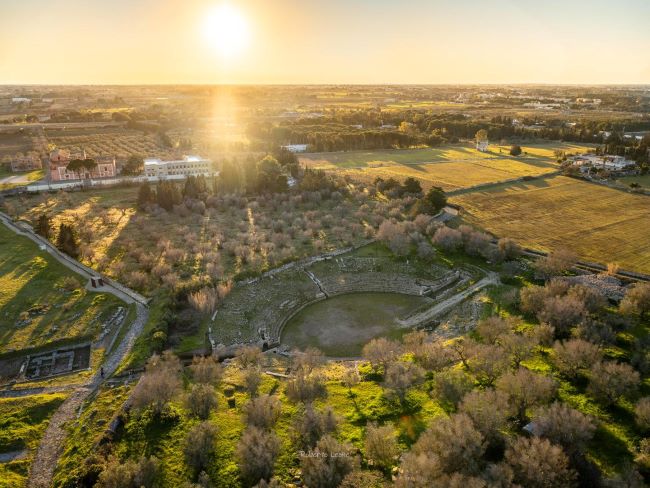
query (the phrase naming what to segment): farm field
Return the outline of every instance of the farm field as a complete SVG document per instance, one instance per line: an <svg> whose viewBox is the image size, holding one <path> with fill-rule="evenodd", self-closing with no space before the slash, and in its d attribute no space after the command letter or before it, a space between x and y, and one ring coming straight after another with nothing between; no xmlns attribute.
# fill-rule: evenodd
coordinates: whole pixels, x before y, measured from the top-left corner
<svg viewBox="0 0 650 488"><path fill-rule="evenodd" d="M591 146L556 142L551 142L521 146L525 154L516 158L508 156L509 146L490 145L490 151L484 153L477 150L470 145L456 145L431 148L360 151L353 151L322 153L309 153L301 154L299 158L301 162L312 168L327 169L361 168L391 165L403 165L427 163L437 163L482 160L505 158L509 160L525 161L531 163L554 164L554 150L560 150L569 153L576 153L588 150Z"/></svg>
<svg viewBox="0 0 650 488"><path fill-rule="evenodd" d="M452 146L444 148L430 148L422 149L370 151L306 155L301 158L301 162L311 167L328 170L341 170L345 174L362 181L372 182L376 177L401 179L413 177L419 180L425 190L433 186L440 186L447 192L486 183L497 182L529 176L537 176L546 174L559 170L558 166L555 162L554 151L561 150L570 153L576 153L588 150L586 146L558 143L523 146L524 154L518 157L508 156L509 147L501 146L492 146L490 152L482 153L469 146Z"/></svg>
<svg viewBox="0 0 650 488"><path fill-rule="evenodd" d="M645 229L650 228L650 201L647 196L636 195L562 176L528 182L502 185L482 191L473 192L454 197L450 200L463 207L467 221L499 236L508 236L527 246L543 250L550 250L564 247L574 250L582 259L601 263L616 262L624 269L646 273L650 273L650 255L649 236Z"/></svg>
<svg viewBox="0 0 650 488"><path fill-rule="evenodd" d="M20 455L9 462L0 464L0 488L17 488L25 486L31 461L40 439L46 429L51 416L65 399L67 395L60 393L35 395L12 399L0 399L0 456L12 453Z"/></svg>
<svg viewBox="0 0 650 488"><path fill-rule="evenodd" d="M102 293L91 293L80 287L71 291L64 290L64 280L78 277L44 251L40 252L35 243L22 236L18 236L4 226L0 224L0 353L32 347L38 347L61 340L70 338L94 336L101 323L97 318L111 313L120 302L111 295Z"/></svg>

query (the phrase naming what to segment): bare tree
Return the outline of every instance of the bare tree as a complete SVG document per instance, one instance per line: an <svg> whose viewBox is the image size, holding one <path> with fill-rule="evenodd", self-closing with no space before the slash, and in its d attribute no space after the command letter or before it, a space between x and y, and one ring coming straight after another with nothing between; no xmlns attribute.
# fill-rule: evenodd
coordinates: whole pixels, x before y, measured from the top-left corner
<svg viewBox="0 0 650 488"><path fill-rule="evenodd" d="M396 361L389 364L384 375L384 386L402 402L403 402L409 389L421 380L424 375L423 369L411 362L403 361Z"/></svg>
<svg viewBox="0 0 650 488"><path fill-rule="evenodd" d="M385 372L387 364L395 359L401 353L401 347L399 343L383 338L376 338L378 339L373 339L362 348L362 356L371 363L372 367L377 370L381 366Z"/></svg>
<svg viewBox="0 0 650 488"><path fill-rule="evenodd" d="M650 310L650 283L637 283L627 291L620 305L621 312L628 314L638 314L643 318Z"/></svg>
<svg viewBox="0 0 650 488"><path fill-rule="evenodd" d="M538 259L535 265L535 269L540 276L547 279L552 277L561 275L573 267L577 261L577 255L572 251L565 249L559 249L548 254L548 256Z"/></svg>
<svg viewBox="0 0 650 488"><path fill-rule="evenodd" d="M372 471L357 469L351 472L344 478L338 488L388 488L389 485L382 474L375 471Z"/></svg>
<svg viewBox="0 0 650 488"><path fill-rule="evenodd" d="M640 382L640 375L633 367L627 364L608 361L603 361L593 365L590 371L588 391L592 395L607 404L613 404L620 398L636 392Z"/></svg>
<svg viewBox="0 0 650 488"><path fill-rule="evenodd" d="M504 349L498 345L486 344L475 344L470 353L467 363L470 371L479 383L485 386L491 386L496 380L508 367L509 359Z"/></svg>
<svg viewBox="0 0 650 488"><path fill-rule="evenodd" d="M243 346L237 351L237 355L236 359L238 364L241 368L247 368L251 366L259 366L262 360L262 352L259 347L252 345L247 346Z"/></svg>
<svg viewBox="0 0 650 488"><path fill-rule="evenodd" d="M205 421L209 416L211 411L217 407L217 397L214 388L208 384L196 384L191 386L190 392L188 394L185 399L186 408L190 411L191 414Z"/></svg>
<svg viewBox="0 0 650 488"><path fill-rule="evenodd" d="M302 449L312 449L321 438L327 434L333 434L337 431L338 421L330 407L321 412L315 410L312 405L307 404L304 409L296 418L293 424L294 434L294 443Z"/></svg>
<svg viewBox="0 0 650 488"><path fill-rule="evenodd" d="M316 399L326 396L327 392L323 378L317 373L307 374L302 371L298 371L294 378L288 381L286 385L286 394L289 399L294 402L310 403Z"/></svg>
<svg viewBox="0 0 650 488"><path fill-rule="evenodd" d="M411 450L414 455L424 454L429 458L437 458L442 472L446 473L461 472L467 474L475 474L480 471L485 447L484 437L474 426L469 416L465 414L455 414L450 417L439 417L434 419L429 427L420 437Z"/></svg>
<svg viewBox="0 0 650 488"><path fill-rule="evenodd" d="M551 378L534 373L525 368L520 368L515 372L511 373L507 373L497 380L496 385L497 389L502 391L507 394L520 422L523 423L526 418L526 410L534 406L549 402L554 396L556 392L556 384Z"/></svg>
<svg viewBox="0 0 650 488"><path fill-rule="evenodd" d="M389 424L379 426L375 423L369 423L366 430L365 447L365 456L373 465L385 471L389 470L393 465L399 453L395 430L393 426Z"/></svg>
<svg viewBox="0 0 650 488"><path fill-rule="evenodd" d="M570 378L575 379L582 371L586 371L602 359L602 354L598 346L582 339L573 339L561 342L557 341L553 347L554 355L554 364L562 374Z"/></svg>
<svg viewBox="0 0 650 488"><path fill-rule="evenodd" d="M644 430L650 430L650 395L642 398L636 403L635 408L635 416L636 422L639 427Z"/></svg>
<svg viewBox="0 0 650 488"><path fill-rule="evenodd" d="M462 370L454 368L450 368L442 371L434 376L432 394L437 400L451 405L455 408L465 395L474 388L474 382L470 376Z"/></svg>
<svg viewBox="0 0 650 488"><path fill-rule="evenodd" d="M151 407L156 415L159 415L171 400L175 398L181 391L182 383L180 377L181 365L177 357L167 350L160 356L155 354L148 360L145 372L136 386L132 395L131 400L133 408L137 410Z"/></svg>
<svg viewBox="0 0 650 488"><path fill-rule="evenodd" d="M534 432L535 434L549 439L552 443L557 444L563 447L569 452L582 451L586 445L593 437L596 427L592 418L560 402L556 402L547 407L540 407L533 418Z"/></svg>
<svg viewBox="0 0 650 488"><path fill-rule="evenodd" d="M578 324L583 318L586 312L584 304L578 297L566 295L568 296L562 296L550 297L544 300L543 309L536 315L541 322L545 322L554 327L557 335L567 336L570 327Z"/></svg>
<svg viewBox="0 0 650 488"><path fill-rule="evenodd" d="M467 414L471 419L477 430L491 443L500 440L503 436L502 432L508 427L509 419L512 415L512 408L509 402L509 398L506 393L496 390L490 388L485 390L477 390L469 392L463 399L459 407L459 412Z"/></svg>
<svg viewBox="0 0 650 488"><path fill-rule="evenodd" d="M434 245L446 251L453 251L457 249L461 246L463 241L461 232L455 229L450 228L446 226L444 226L437 229L432 239Z"/></svg>
<svg viewBox="0 0 650 488"><path fill-rule="evenodd" d="M573 297L582 302L588 312L593 313L599 312L607 306L608 302L606 297L598 290L590 286L578 285L573 285L568 292L568 296Z"/></svg>
<svg viewBox="0 0 650 488"><path fill-rule="evenodd" d="M496 343L499 338L508 334L511 332L513 324L501 317L497 316L492 316L479 321L476 327L476 330L483 340L487 343L492 344Z"/></svg>
<svg viewBox="0 0 650 488"><path fill-rule="evenodd" d="M560 447L552 445L547 439L533 437L529 438L519 437L506 451L505 456L506 462L512 467L515 477L514 481L522 486L529 488L571 487L575 486L576 474L569 466L569 459Z"/></svg>
<svg viewBox="0 0 650 488"><path fill-rule="evenodd" d="M301 353L297 353L294 357L293 366L295 370L303 371L307 374L311 373L325 362L325 358L322 352L318 349L314 347L310 347Z"/></svg>
<svg viewBox="0 0 650 488"><path fill-rule="evenodd" d="M273 467L280 450L280 441L275 434L266 430L253 426L249 426L244 432L238 443L236 453L239 468L243 479L247 486L252 486L262 480L269 481L273 474Z"/></svg>
<svg viewBox="0 0 650 488"><path fill-rule="evenodd" d="M251 397L257 396L258 389L262 379L261 375L262 373L260 366L252 364L243 369L242 373L245 387Z"/></svg>
<svg viewBox="0 0 650 488"><path fill-rule="evenodd" d="M265 394L250 400L247 404L245 408L246 421L247 425L269 430L273 427L280 417L281 411L281 403L278 396Z"/></svg>
<svg viewBox="0 0 650 488"><path fill-rule="evenodd" d="M205 357L197 356L193 358L192 364L189 367L192 378L196 383L205 384L209 384L213 386L218 386L223 375L223 369L219 362L212 356Z"/></svg>
<svg viewBox="0 0 650 488"><path fill-rule="evenodd" d="M188 465L198 472L208 467L215 451L218 431L217 427L208 421L203 421L192 428L188 433L185 439L183 450L186 461Z"/></svg>
<svg viewBox="0 0 650 488"><path fill-rule="evenodd" d="M518 258L521 254L522 250L520 245L512 239L506 237L499 239L497 244L498 248L501 252L505 260L512 260Z"/></svg>
<svg viewBox="0 0 650 488"><path fill-rule="evenodd" d="M335 439L329 435L325 435L317 444L313 452L309 453L301 454L301 467L305 484L311 488L337 488L348 474L353 471L358 462L350 445L340 443Z"/></svg>
<svg viewBox="0 0 650 488"><path fill-rule="evenodd" d="M510 359L511 364L515 369L519 367L522 362L532 356L534 350L538 345L537 337L533 334L519 333L511 333L500 338L499 343Z"/></svg>

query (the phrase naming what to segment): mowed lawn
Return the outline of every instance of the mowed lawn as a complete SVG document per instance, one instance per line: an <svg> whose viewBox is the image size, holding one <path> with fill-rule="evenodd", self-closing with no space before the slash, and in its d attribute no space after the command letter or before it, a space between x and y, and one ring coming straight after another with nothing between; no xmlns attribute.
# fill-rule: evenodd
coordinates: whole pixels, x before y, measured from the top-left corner
<svg viewBox="0 0 650 488"><path fill-rule="evenodd" d="M574 250L584 260L602 263L617 262L623 269L650 273L650 197L636 195L567 177L558 176L529 182L499 186L483 191L472 192L451 198L452 202L461 205L465 211L464 216L466 220L499 236L511 237L527 246L543 250L550 250L564 247Z"/></svg>
<svg viewBox="0 0 650 488"><path fill-rule="evenodd" d="M35 243L25 237L19 236L0 224L0 353L31 347L36 347L67 338L94 336L100 330L102 318L106 318L122 302L110 294L88 292L83 287L72 291L66 291L62 288L65 277L76 277L82 286L86 283L83 280L44 251L40 251Z"/></svg>
<svg viewBox="0 0 650 488"><path fill-rule="evenodd" d="M539 176L558 170L553 153L557 149L570 153L584 152L588 147L562 143L523 146L523 155L514 158L508 154L509 147L501 146L491 146L490 151L483 153L468 145L402 150L357 151L347 152L308 154L301 156L300 161L309 167L341 172L359 180L370 182L379 177L386 179L391 177L400 180L410 176L418 179L426 190L434 185L450 191L486 183L497 182L528 176Z"/></svg>

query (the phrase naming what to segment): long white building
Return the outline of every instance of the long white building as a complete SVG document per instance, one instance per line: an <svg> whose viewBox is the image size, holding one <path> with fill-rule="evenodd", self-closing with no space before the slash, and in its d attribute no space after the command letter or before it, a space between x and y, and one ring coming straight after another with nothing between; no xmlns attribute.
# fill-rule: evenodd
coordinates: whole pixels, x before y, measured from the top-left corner
<svg viewBox="0 0 650 488"><path fill-rule="evenodd" d="M212 165L212 161L198 156L185 156L180 160L163 161L156 158L144 159L144 173L146 177L165 178L172 175L197 176L201 175L208 176L215 174Z"/></svg>

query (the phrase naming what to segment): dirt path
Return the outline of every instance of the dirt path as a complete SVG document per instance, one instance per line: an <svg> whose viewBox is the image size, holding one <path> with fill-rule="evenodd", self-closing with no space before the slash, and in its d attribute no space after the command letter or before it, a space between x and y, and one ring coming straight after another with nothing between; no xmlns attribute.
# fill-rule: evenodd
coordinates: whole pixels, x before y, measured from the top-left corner
<svg viewBox="0 0 650 488"><path fill-rule="evenodd" d="M429 322L458 304L476 292L487 286L499 283L499 278L496 273L490 272L483 278L465 290L450 297L417 314L411 316L399 322L402 327L414 327L420 324Z"/></svg>
<svg viewBox="0 0 650 488"><path fill-rule="evenodd" d="M136 339L141 333L148 317L148 309L138 303L136 317L122 340L110 355L103 363L104 377L98 372L86 385L77 388L59 408L52 417L38 447L35 458L31 466L29 480L27 485L31 488L50 488L54 472L67 435L66 424L76 417L84 401L91 394L108 378L113 374L122 360L130 351Z"/></svg>

